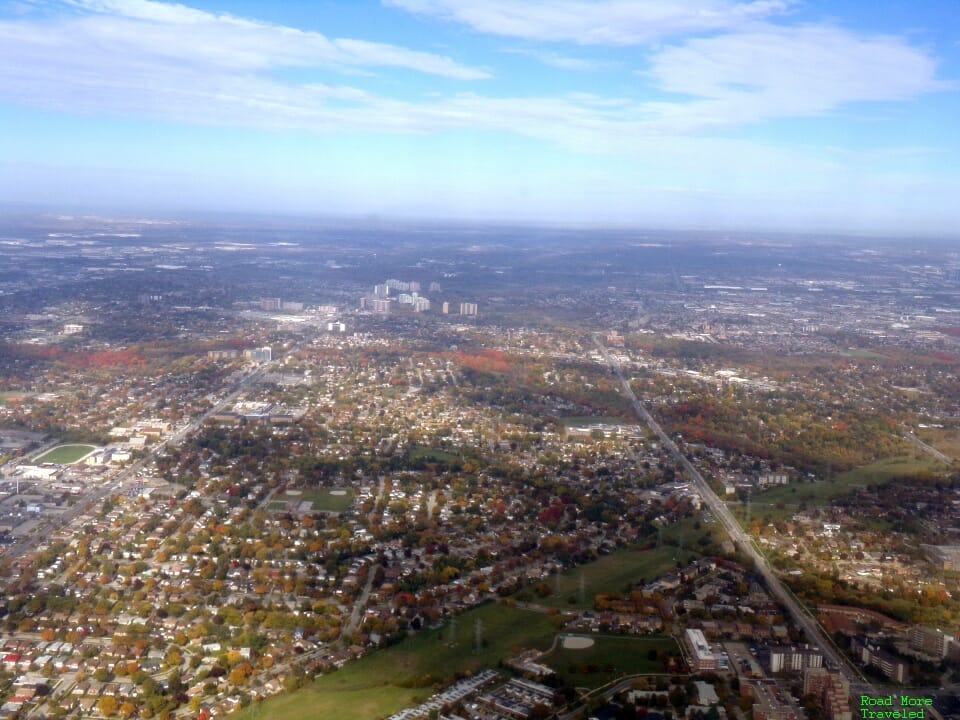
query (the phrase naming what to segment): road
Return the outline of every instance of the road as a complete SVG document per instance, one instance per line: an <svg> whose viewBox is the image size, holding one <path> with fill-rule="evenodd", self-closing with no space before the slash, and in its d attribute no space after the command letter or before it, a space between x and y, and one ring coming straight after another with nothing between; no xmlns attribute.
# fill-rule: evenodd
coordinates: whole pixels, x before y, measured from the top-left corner
<svg viewBox="0 0 960 720"><path fill-rule="evenodd" d="M365 613L370 595L372 591L376 572L376 563L371 563L368 567L368 575L364 586L355 602L347 625L341 632L341 638L352 637L359 627ZM379 476L377 493L374 499L373 507L368 516L368 523L372 524L378 512L378 508L386 492L386 485L384 476Z"/></svg>
<svg viewBox="0 0 960 720"><path fill-rule="evenodd" d="M877 695L877 688L863 677L836 646L814 617L784 585L775 574L767 561L733 516L726 504L717 496L700 473L672 439L667 435L642 403L638 400L616 361L611 356L596 334L593 339L596 346L619 380L624 392L637 416L657 435L663 448L669 452L690 478L703 500L723 526L733 543L752 559L757 573L762 576L770 592L787 610L796 625L803 630L808 641L818 646L831 666L840 670L849 681L852 695Z"/></svg>
<svg viewBox="0 0 960 720"><path fill-rule="evenodd" d="M953 462L953 458L950 457L919 439L912 431L908 431L902 434L903 438L915 445L918 449L932 457L935 460L949 464Z"/></svg>
<svg viewBox="0 0 960 720"><path fill-rule="evenodd" d="M39 544L48 540L56 529L55 525L62 527L68 525L75 517L88 510L107 497L121 492L124 482L133 478L150 463L169 445L179 444L183 439L200 428L210 417L232 405L240 394L246 390L251 384L278 363L279 358L254 369L231 387L226 395L213 407L186 425L171 436L151 449L146 456L118 473L102 485L78 499L75 506L55 517L48 516L28 535L17 544L7 548L3 558L14 561L34 551Z"/></svg>

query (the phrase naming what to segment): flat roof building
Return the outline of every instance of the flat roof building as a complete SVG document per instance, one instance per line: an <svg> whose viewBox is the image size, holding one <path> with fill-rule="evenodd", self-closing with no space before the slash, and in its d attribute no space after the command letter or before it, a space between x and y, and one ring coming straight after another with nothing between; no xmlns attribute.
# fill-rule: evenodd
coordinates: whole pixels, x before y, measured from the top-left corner
<svg viewBox="0 0 960 720"><path fill-rule="evenodd" d="M702 631L698 629L685 629L684 642L689 654L692 668L696 671L714 670L718 668L718 662L716 654L712 651Z"/></svg>

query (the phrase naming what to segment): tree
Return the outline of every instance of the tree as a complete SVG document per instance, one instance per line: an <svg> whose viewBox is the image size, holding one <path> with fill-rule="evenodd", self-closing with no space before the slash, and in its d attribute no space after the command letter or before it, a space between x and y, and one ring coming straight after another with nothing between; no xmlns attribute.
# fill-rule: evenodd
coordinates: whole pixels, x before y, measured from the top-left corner
<svg viewBox="0 0 960 720"><path fill-rule="evenodd" d="M113 696L107 695L100 698L98 702L98 709L100 713L106 717L110 717L117 711L118 705L117 701Z"/></svg>

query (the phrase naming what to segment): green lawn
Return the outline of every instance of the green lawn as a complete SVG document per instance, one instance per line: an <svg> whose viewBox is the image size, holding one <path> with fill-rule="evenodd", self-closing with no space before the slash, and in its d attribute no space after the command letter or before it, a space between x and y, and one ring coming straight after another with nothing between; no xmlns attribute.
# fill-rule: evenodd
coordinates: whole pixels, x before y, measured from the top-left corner
<svg viewBox="0 0 960 720"><path fill-rule="evenodd" d="M428 462L435 462L441 464L450 465L461 460L457 455L440 449L421 446L410 449L407 457L412 461L422 460Z"/></svg>
<svg viewBox="0 0 960 720"><path fill-rule="evenodd" d="M582 649L565 649L560 645L542 660L570 684L579 687L595 688L605 684L619 675L664 672L664 657L680 653L675 639L663 636L621 637L588 634L583 636L594 640L594 646ZM656 657L650 658L651 650L656 651Z"/></svg>
<svg viewBox="0 0 960 720"><path fill-rule="evenodd" d="M887 459L837 475L831 479L813 483L793 483L753 495L751 513L752 517L774 520L787 519L797 512L801 503L811 507L828 505L831 500L846 494L857 486L866 485L884 484L901 477L929 472L944 467L926 458L897 457ZM743 521L743 510L738 507L735 514Z"/></svg>
<svg viewBox="0 0 960 720"><path fill-rule="evenodd" d="M353 490L349 488L308 488L303 490L299 496L282 495L282 499L297 503L307 501L311 502L315 511L343 512L349 509L353 500Z"/></svg>
<svg viewBox="0 0 960 720"><path fill-rule="evenodd" d="M65 445L60 445L48 451L34 461L41 463L70 464L76 462L87 455L96 450L96 446L83 444L69 444Z"/></svg>
<svg viewBox="0 0 960 720"><path fill-rule="evenodd" d="M858 485L883 485L896 479L937 469L937 464L925 458L896 457L883 460L838 475L831 479L815 483L794 483L753 495L753 502L761 504L754 507L754 516L763 516L769 506L783 503L791 516L802 501L811 506L825 505L835 498L845 495Z"/></svg>
<svg viewBox="0 0 960 720"><path fill-rule="evenodd" d="M535 598L534 602L562 609L593 608L595 595L604 592L621 592L643 579L649 581L665 574L675 567L677 560L685 564L697 555L689 549L694 535L685 536L683 550L667 545L656 548L644 550L629 548L616 551L595 561L564 572L545 581L553 593L544 599ZM580 600L581 575L583 579L583 601ZM572 597L575 602L568 601Z"/></svg>
<svg viewBox="0 0 960 720"><path fill-rule="evenodd" d="M378 660L384 677L392 678L397 683L427 676L440 680L450 679L456 672L474 672L486 667L495 666L501 658L507 657L524 648L549 646L557 630L553 617L543 613L508 607L499 603L493 603L472 610L457 617L453 633L448 622L444 628L426 631L379 654L382 658L370 657L371 661ZM476 621L481 623L483 647L478 653L475 647Z"/></svg>
<svg viewBox="0 0 960 720"><path fill-rule="evenodd" d="M249 709L243 713L243 720L257 720L257 712L273 720L299 720L304 717L335 718L346 720L375 720L421 701L434 692L431 684L452 681L457 672L473 672L496 665L501 658L509 657L519 649L533 647L548 648L557 631L550 615L490 603L461 615L456 619L455 632L451 633L450 626L423 632L392 647L372 653L338 671L322 676L301 691L267 700L260 711ZM481 622L483 646L478 653L474 648L477 619ZM405 684L427 685L423 688L407 688Z"/></svg>
<svg viewBox="0 0 960 720"><path fill-rule="evenodd" d="M457 673L472 673L491 666L525 648L548 648L558 632L558 617L497 603L485 605L458 616L452 628L449 622L442 628L425 631L389 648L372 653L338 671L323 676L296 693L276 697L243 712L242 720L257 720L269 716L271 720L299 720L303 717L335 717L344 720L375 720L425 700L433 691L433 685L450 682ZM649 580L672 570L678 559L685 564L697 554L689 549L699 536L712 533L714 525L694 530L691 520L664 530L664 542L683 535L684 551L668 545L647 550L625 549L560 575L560 593L537 602L561 608L570 607L565 598L578 595L581 572L584 577L586 600L581 607L592 607L594 594L606 591L620 591L644 578ZM650 660L648 654L652 647L660 655L677 652L676 643L668 637L621 638L608 636L595 638L599 644L584 650L554 650L548 658L549 664L580 686L597 687L610 679L609 665L618 673L661 672L661 660ZM481 626L482 649L475 648L477 620ZM579 666L570 673L570 664L591 665L585 675Z"/></svg>
<svg viewBox="0 0 960 720"><path fill-rule="evenodd" d="M597 424L608 425L631 424L637 424L638 421L609 416L572 416L560 418L561 422L565 427L578 426L583 426Z"/></svg>
<svg viewBox="0 0 960 720"><path fill-rule="evenodd" d="M16 391L0 391L0 405L4 405L10 400L20 400L26 398L28 394Z"/></svg>
<svg viewBox="0 0 960 720"><path fill-rule="evenodd" d="M242 720L301 720L305 718L336 718L340 720L377 720L388 716L405 707L417 705L429 696L430 690L415 690L386 685L378 685L362 678L356 678L354 683L332 687L325 677L297 692L275 696L258 705L252 706L234 716ZM333 678L344 670L328 677Z"/></svg>

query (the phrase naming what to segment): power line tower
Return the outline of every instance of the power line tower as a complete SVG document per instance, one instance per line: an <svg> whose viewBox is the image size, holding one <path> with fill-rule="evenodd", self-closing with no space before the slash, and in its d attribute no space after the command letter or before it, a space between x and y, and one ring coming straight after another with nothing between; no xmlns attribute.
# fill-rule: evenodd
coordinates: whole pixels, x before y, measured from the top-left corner
<svg viewBox="0 0 960 720"><path fill-rule="evenodd" d="M581 571L579 579L579 584L578 597L579 603L583 604L585 601L585 576Z"/></svg>
<svg viewBox="0 0 960 720"><path fill-rule="evenodd" d="M478 654L482 652L483 646L483 622L478 618L475 623L475 653Z"/></svg>
<svg viewBox="0 0 960 720"><path fill-rule="evenodd" d="M456 644L456 636L457 620L456 616L452 616L450 620L448 631L448 644L452 646Z"/></svg>

